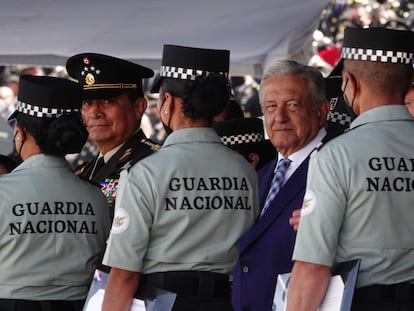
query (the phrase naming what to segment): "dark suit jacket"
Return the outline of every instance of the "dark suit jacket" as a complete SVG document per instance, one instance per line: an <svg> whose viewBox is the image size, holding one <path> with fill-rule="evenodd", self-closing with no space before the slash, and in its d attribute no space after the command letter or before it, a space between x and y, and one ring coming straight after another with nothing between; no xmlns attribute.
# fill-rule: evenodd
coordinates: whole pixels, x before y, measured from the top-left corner
<svg viewBox="0 0 414 311"><path fill-rule="evenodd" d="M295 209L301 208L305 191L309 156L300 166L283 186L262 218L258 219L256 223L249 229L239 242L239 258L234 273L232 299L233 307L237 310L272 311L272 305L278 274L290 272L293 265L292 256L296 233L289 223L289 219ZM276 160L269 163L258 172L259 182L259 204L263 207L273 176Z"/></svg>

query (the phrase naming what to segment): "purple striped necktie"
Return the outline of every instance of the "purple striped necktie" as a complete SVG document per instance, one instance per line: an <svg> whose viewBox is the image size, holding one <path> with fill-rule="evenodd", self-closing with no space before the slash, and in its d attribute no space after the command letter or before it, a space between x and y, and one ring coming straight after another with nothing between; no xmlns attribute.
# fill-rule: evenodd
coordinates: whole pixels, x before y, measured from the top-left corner
<svg viewBox="0 0 414 311"><path fill-rule="evenodd" d="M267 210L269 208L270 204L276 196L280 189L283 183L286 172L291 162L291 160L287 159L280 159L275 170L271 185L267 196L265 202L264 206L261 213L261 218Z"/></svg>

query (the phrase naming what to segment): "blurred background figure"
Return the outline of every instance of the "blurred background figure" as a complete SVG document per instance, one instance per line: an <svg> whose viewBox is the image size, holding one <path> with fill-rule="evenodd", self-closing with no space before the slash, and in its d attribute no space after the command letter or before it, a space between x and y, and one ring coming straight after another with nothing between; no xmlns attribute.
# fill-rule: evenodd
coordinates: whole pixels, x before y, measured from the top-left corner
<svg viewBox="0 0 414 311"><path fill-rule="evenodd" d="M239 103L246 117L258 117L263 115L260 107L258 91L259 87L258 80L248 74L243 76L239 76L231 77L232 87L234 94L234 100Z"/></svg>
<svg viewBox="0 0 414 311"><path fill-rule="evenodd" d="M157 109L157 105L159 94L157 93L149 93L149 91L146 95L148 106L145 115L149 120L151 128L147 130L148 132L147 137L148 137L155 142L159 144L163 143L167 136L167 134L160 118L160 113L158 107Z"/></svg>
<svg viewBox="0 0 414 311"><path fill-rule="evenodd" d="M0 113L1 117L7 119L15 109L15 94L12 88L8 87L10 86L2 85L4 86L0 86Z"/></svg>
<svg viewBox="0 0 414 311"><path fill-rule="evenodd" d="M12 127L8 124L6 120L2 118L0 118L0 154L8 155L12 154L14 149L13 138L13 131Z"/></svg>

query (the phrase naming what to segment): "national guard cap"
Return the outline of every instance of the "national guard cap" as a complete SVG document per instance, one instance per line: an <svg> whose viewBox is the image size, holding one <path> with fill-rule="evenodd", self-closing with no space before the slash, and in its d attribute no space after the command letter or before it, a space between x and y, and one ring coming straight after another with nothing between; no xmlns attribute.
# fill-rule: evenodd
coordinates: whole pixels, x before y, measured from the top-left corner
<svg viewBox="0 0 414 311"><path fill-rule="evenodd" d="M129 61L107 55L95 53L82 53L73 56L68 59L66 63L66 67L68 74L82 85L83 89L83 100L104 99L112 98L120 95L128 90L137 90L138 94L143 95L142 79L151 78L154 74L153 70Z"/></svg>
<svg viewBox="0 0 414 311"><path fill-rule="evenodd" d="M341 60L331 73L330 76L341 75L344 59L356 60L396 64L412 64L414 57L414 32L410 31L375 27L371 28L346 28L344 32L344 38L341 53Z"/></svg>
<svg viewBox="0 0 414 311"><path fill-rule="evenodd" d="M228 77L229 69L230 50L209 49L189 47L173 45L164 45L160 72L152 84L151 93L158 93L160 85L163 78L169 78L194 81L198 77L205 77L211 74L219 74Z"/></svg>
<svg viewBox="0 0 414 311"><path fill-rule="evenodd" d="M15 112L8 119L14 119L18 113L22 113L31 116L39 118L56 118L62 115L81 111L82 101L82 90L78 83L69 80L64 78L60 78L45 76L22 75L19 80L19 87Z"/></svg>
<svg viewBox="0 0 414 311"><path fill-rule="evenodd" d="M263 122L260 118L239 118L237 119L233 119L216 122L213 123L213 127L221 138L222 142L226 145L230 147L238 145L261 142L265 141Z"/></svg>

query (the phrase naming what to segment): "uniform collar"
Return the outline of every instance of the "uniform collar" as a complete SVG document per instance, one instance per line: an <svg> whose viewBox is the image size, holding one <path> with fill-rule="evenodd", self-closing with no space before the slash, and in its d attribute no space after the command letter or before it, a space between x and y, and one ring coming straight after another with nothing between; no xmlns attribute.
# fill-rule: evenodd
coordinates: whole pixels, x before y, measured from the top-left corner
<svg viewBox="0 0 414 311"><path fill-rule="evenodd" d="M62 157L53 156L49 155L41 154L37 154L30 157L24 161L18 166L13 170L13 172L21 170L34 168L39 167L66 167L70 168L70 167L67 161Z"/></svg>
<svg viewBox="0 0 414 311"><path fill-rule="evenodd" d="M407 109L404 105L385 105L383 106L375 107L365 112L360 115L352 122L350 126L350 130L360 126L367 123L385 121L398 120L402 120L411 121L414 119L410 114Z"/></svg>
<svg viewBox="0 0 414 311"><path fill-rule="evenodd" d="M187 128L174 131L167 137L162 147L162 148L166 147L170 145L183 143L194 142L210 142L223 144L220 138L214 129L209 127L196 127L194 128Z"/></svg>

